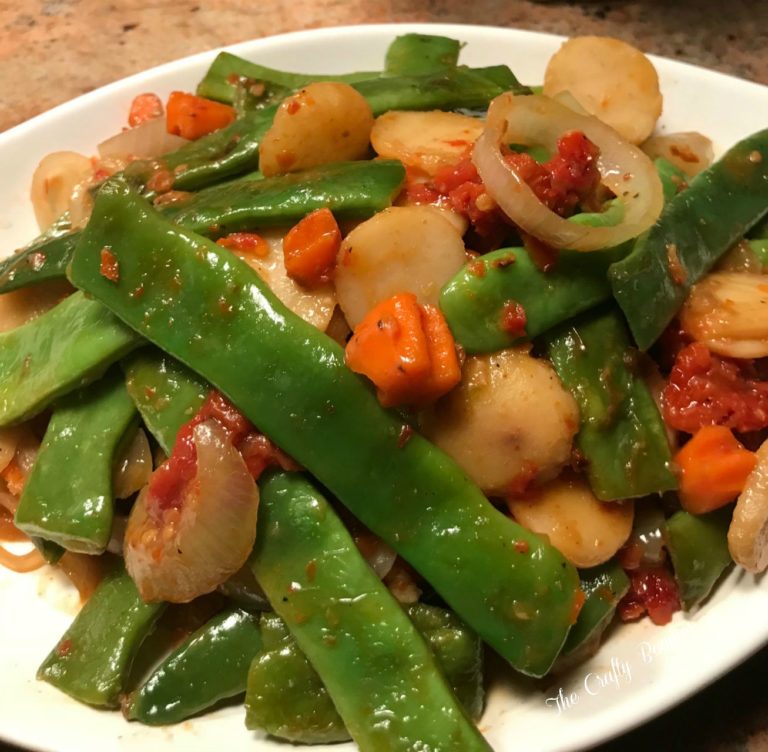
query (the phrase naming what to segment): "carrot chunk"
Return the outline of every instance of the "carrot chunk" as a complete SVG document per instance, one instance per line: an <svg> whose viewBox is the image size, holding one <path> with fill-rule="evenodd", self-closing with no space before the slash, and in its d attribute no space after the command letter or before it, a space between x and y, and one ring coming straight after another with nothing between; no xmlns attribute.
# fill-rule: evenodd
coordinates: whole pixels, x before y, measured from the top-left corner
<svg viewBox="0 0 768 752"><path fill-rule="evenodd" d="M174 91L169 97L166 108L166 126L169 133L181 136L187 139L194 140L227 126L235 120L235 112L233 108L227 105L184 92Z"/></svg>
<svg viewBox="0 0 768 752"><path fill-rule="evenodd" d="M742 490L756 463L755 454L746 449L734 436L730 429L723 426L705 426L698 430L692 438L674 457L680 472L679 498L684 509L693 514L703 514L714 510L734 500Z"/></svg>
<svg viewBox="0 0 768 752"><path fill-rule="evenodd" d="M341 242L341 232L333 215L329 209L323 208L310 213L289 230L283 241L284 261L287 274L300 283L308 287L314 287L329 280L336 260Z"/></svg>
<svg viewBox="0 0 768 752"><path fill-rule="evenodd" d="M0 474L0 478L4 480L9 492L14 496L20 497L26 481L26 476L14 458L10 462Z"/></svg>
<svg viewBox="0 0 768 752"><path fill-rule="evenodd" d="M461 376L454 340L441 312L433 306L420 306L412 293L400 293L377 305L367 314L357 327L346 348L346 361L350 369L369 378L376 385L379 400L384 406L425 404L436 399L457 384Z"/></svg>
<svg viewBox="0 0 768 752"><path fill-rule="evenodd" d="M426 304L422 308L422 322L426 337L431 367L430 373L426 378L422 387L423 402L428 402L433 400L449 391L461 381L461 367L457 353L454 338L442 313L439 308Z"/></svg>
<svg viewBox="0 0 768 752"><path fill-rule="evenodd" d="M156 94L152 93L146 93L136 96L132 101L129 112L128 123L130 127L135 127L151 120L162 117L163 113L163 107L162 102Z"/></svg>

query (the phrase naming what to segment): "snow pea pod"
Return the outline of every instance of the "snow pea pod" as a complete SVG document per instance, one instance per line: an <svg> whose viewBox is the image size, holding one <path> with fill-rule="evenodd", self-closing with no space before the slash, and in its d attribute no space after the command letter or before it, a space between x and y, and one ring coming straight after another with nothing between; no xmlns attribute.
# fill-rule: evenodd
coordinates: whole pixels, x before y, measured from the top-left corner
<svg viewBox="0 0 768 752"><path fill-rule="evenodd" d="M122 323L100 304L78 292L70 296L42 316L18 328L0 335L0 426L16 423L36 415L58 397L101 376L109 366L141 343L141 338Z"/></svg>
<svg viewBox="0 0 768 752"><path fill-rule="evenodd" d="M610 623L619 602L629 589L629 578L619 564L612 560L602 565L580 571L581 587L586 597L584 604L572 629L568 636L563 651L564 656L570 655L580 649L596 648L601 636Z"/></svg>
<svg viewBox="0 0 768 752"><path fill-rule="evenodd" d="M692 609L708 596L716 582L732 562L727 543L727 534L732 514L732 508L728 507L703 515L693 515L683 510L678 511L666 521L665 539L679 588L681 600L686 611Z"/></svg>
<svg viewBox="0 0 768 752"><path fill-rule="evenodd" d="M456 67L461 47L461 43L457 40L442 36L413 33L408 33L395 38L388 48L385 57L385 74L390 75L413 75L434 73Z"/></svg>
<svg viewBox="0 0 768 752"><path fill-rule="evenodd" d="M261 729L273 736L307 744L329 743L349 740L350 736L318 674L301 651L282 619L274 614L264 614L261 618L262 648L254 659L249 672L246 696L246 726L251 729ZM445 677L470 717L477 720L482 713L484 694L482 679L482 645L478 638L449 611L424 604L414 604L404 609L427 643Z"/></svg>
<svg viewBox="0 0 768 752"><path fill-rule="evenodd" d="M38 536L61 545L65 549L88 554L98 554L104 551L111 535L113 512L112 476L114 459L118 445L131 427L137 423L138 416L135 407L126 390L122 374L116 370L97 383L69 395L57 405L46 431L38 456L23 491L15 517L15 524L29 535Z"/></svg>
<svg viewBox="0 0 768 752"><path fill-rule="evenodd" d="M139 412L147 428L166 454L170 454L177 434L182 425L191 419L205 400L210 388L205 382L169 356L154 348L144 348L123 359L122 366L125 374L127 391Z"/></svg>
<svg viewBox="0 0 768 752"><path fill-rule="evenodd" d="M212 242L168 223L122 181L115 181L101 189L90 221L69 267L72 280L164 350L193 369L226 395L258 428L328 487L362 522L396 550L430 581L447 603L491 645L521 671L540 676L548 670L565 640L578 584L577 573L552 546L500 513L446 455L417 434L410 435L399 416L382 408L369 385L346 367L342 348L285 308L249 266ZM99 272L101 249L109 245L120 269L117 283L106 279ZM141 286L142 296L130 294Z"/></svg>
<svg viewBox="0 0 768 752"><path fill-rule="evenodd" d="M301 475L277 472L262 478L260 482L259 532L249 564L273 606L317 672L354 741L365 751L440 749L483 750L490 749L452 693L433 656L411 621L363 558L346 528L325 499Z"/></svg>
<svg viewBox="0 0 768 752"><path fill-rule="evenodd" d="M549 356L561 380L574 396L580 408L581 424L576 442L587 463L587 474L594 493L603 501L638 497L675 489L677 482L671 470L671 454L664 426L657 407L645 383L632 370L633 356L626 328L617 310L601 308L589 312L548 337Z"/></svg>
<svg viewBox="0 0 768 752"><path fill-rule="evenodd" d="M237 696L245 691L248 669L253 658L261 648L262 642L258 624L258 618L241 609L228 609L213 618L188 638L160 663L142 686L127 697L123 704L123 712L126 718L150 725L160 725L177 723L210 707L222 700Z"/></svg>
<svg viewBox="0 0 768 752"><path fill-rule="evenodd" d="M205 189L183 201L169 205L163 213L176 223L206 236L216 236L239 230L248 230L266 226L291 225L315 209L329 208L338 219L366 218L390 206L405 178L405 170L401 162L394 160L366 161L333 163L302 172L264 179L243 178Z"/></svg>
<svg viewBox="0 0 768 752"><path fill-rule="evenodd" d="M119 706L119 699L134 658L141 644L151 631L167 604L147 604L142 601L133 582L120 563L104 579L79 613L72 624L38 670L38 678L47 682L79 701L93 705L112 708Z"/></svg>
<svg viewBox="0 0 768 752"><path fill-rule="evenodd" d="M686 188L671 200L654 226L636 242L631 253L610 268L609 274L614 296L623 310L638 347L644 351L656 340L678 311L692 286L705 275L728 249L768 212L768 129L752 135L736 144L719 160L695 177Z"/></svg>

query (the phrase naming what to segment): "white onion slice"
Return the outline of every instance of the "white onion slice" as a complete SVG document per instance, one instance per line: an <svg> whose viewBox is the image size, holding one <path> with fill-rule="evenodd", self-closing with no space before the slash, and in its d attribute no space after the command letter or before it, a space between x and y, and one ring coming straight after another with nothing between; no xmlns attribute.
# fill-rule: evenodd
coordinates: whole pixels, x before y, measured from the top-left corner
<svg viewBox="0 0 768 752"><path fill-rule="evenodd" d="M65 212L69 210L70 198L76 186L91 176L92 172L91 159L81 154L70 151L60 151L48 154L38 164L33 175L30 191L30 197L37 222L41 231L45 230Z"/></svg>
<svg viewBox="0 0 768 752"><path fill-rule="evenodd" d="M555 248L566 248L579 251L592 251L608 248L635 237L647 229L656 221L663 207L662 185L652 162L641 150L625 141L611 128L593 117L580 114L545 96L517 96L506 92L493 100L489 109L486 127L474 147L473 160L488 192L507 216L526 232ZM612 227L589 227L565 220L546 207L506 161L501 150L502 145L510 143L540 144L555 152L558 139L565 133L573 130L581 131L601 149L597 164L604 185L613 191L624 206L624 222Z"/></svg>
<svg viewBox="0 0 768 752"><path fill-rule="evenodd" d="M731 555L735 562L750 572L759 573L768 568L768 441L765 441L757 451L757 462L746 483L745 487L737 501L728 533L728 544Z"/></svg>
<svg viewBox="0 0 768 752"><path fill-rule="evenodd" d="M101 142L97 148L101 158L116 157L154 158L175 150L190 142L186 139L167 132L165 118L153 118L136 127L127 129Z"/></svg>
<svg viewBox="0 0 768 752"><path fill-rule="evenodd" d="M367 533L354 536L354 540L363 557L381 580L388 575L394 564L398 554L374 534Z"/></svg>
<svg viewBox="0 0 768 752"><path fill-rule="evenodd" d="M11 427L8 427L0 429L0 472L6 469L15 455L17 446L19 439L19 429Z"/></svg>
<svg viewBox="0 0 768 752"><path fill-rule="evenodd" d="M151 484L143 490L132 510L126 532L124 549L126 566L145 602L164 601L183 603L214 590L242 567L251 551L255 538L259 495L257 487L240 454L227 439L223 430L214 420L197 425L192 436L197 455L197 469L194 477L188 484L178 507L160 509L157 501L150 493Z"/></svg>
<svg viewBox="0 0 768 752"><path fill-rule="evenodd" d="M118 458L113 471L113 490L115 498L124 499L141 490L149 481L152 473L153 465L150 445L146 434L142 429L138 429L130 443Z"/></svg>

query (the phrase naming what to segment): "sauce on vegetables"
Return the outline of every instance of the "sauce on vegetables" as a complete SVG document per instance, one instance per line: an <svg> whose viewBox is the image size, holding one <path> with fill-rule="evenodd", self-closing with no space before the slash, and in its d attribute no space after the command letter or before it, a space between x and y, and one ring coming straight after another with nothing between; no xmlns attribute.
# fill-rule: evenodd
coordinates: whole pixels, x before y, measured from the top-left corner
<svg viewBox="0 0 768 752"><path fill-rule="evenodd" d="M521 178L529 185L540 201L554 212L564 217L570 216L579 204L589 199L600 185L601 177L597 165L600 150L581 131L572 131L563 135L557 142L557 152L548 162L538 163L530 154L513 152L505 157Z"/></svg>
<svg viewBox="0 0 768 752"><path fill-rule="evenodd" d="M160 511L171 508L177 508L182 504L184 488L194 478L197 468L197 460L193 439L194 427L210 419L215 419L225 431L230 442L241 451L249 471L257 479L267 466L278 465L287 469L297 469L297 465L261 434L257 432L249 421L224 397L218 391L212 391L198 413L180 429L170 457L153 475L150 485L150 493Z"/></svg>
<svg viewBox="0 0 768 752"><path fill-rule="evenodd" d="M741 432L758 430L768 426L768 383L754 378L752 361L743 360L737 361L723 358L714 354L702 343L692 343L679 352L662 395L665 421L672 428L694 434L699 428L709 425L722 425Z"/></svg>
<svg viewBox="0 0 768 752"><path fill-rule="evenodd" d="M619 616L625 622L637 619L647 614L654 624L662 626L668 623L676 611L680 610L681 606L677 584L668 569L662 565L652 567L642 567L627 572L630 578L630 587L629 591L619 604L618 609Z"/></svg>

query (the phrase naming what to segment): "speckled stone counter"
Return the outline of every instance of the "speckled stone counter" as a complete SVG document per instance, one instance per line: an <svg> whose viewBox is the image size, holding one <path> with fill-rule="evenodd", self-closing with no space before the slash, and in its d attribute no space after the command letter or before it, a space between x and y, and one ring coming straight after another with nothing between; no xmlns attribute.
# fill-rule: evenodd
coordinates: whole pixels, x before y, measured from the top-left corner
<svg viewBox="0 0 768 752"><path fill-rule="evenodd" d="M234 0L119 0L110 3L100 0L3 0L0 4L0 131L23 121L59 103L130 74L173 59L225 44L298 29L347 24L389 22L455 22L507 26L565 34L603 34L619 36L648 51L706 66L768 84L768 1L755 0L630 0L614 2L533 2L526 0L294 0L290 2Z"/></svg>
<svg viewBox="0 0 768 752"><path fill-rule="evenodd" d="M347 24L390 22L449 22L496 25L567 34L606 34L620 37L646 50L768 84L768 0L630 0L611 2L535 2L519 0L295 0L288 4L274 0L113 0L0 0L0 132L75 96L154 65L225 44L298 29ZM669 750L716 752L768 752L768 648L724 678L664 716L600 748L601 752Z"/></svg>

